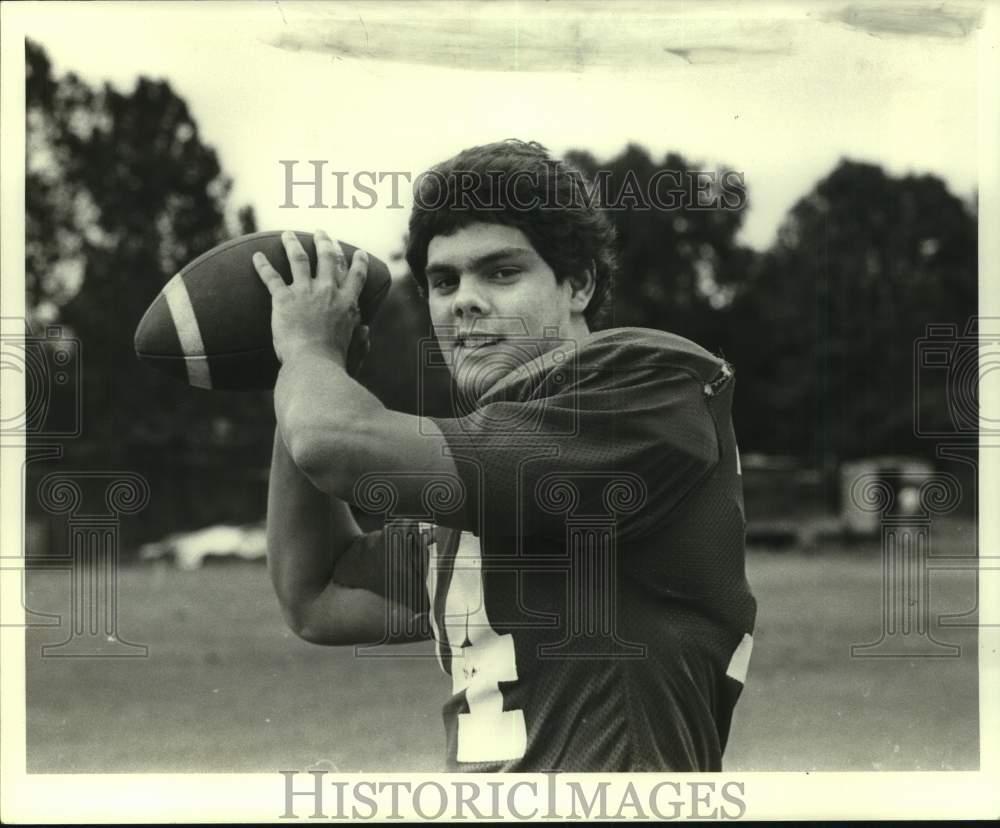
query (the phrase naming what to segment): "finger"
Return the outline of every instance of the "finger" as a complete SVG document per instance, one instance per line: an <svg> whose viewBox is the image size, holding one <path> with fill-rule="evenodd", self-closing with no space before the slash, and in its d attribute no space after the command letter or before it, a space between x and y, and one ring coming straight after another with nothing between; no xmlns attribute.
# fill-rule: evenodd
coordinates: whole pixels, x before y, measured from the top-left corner
<svg viewBox="0 0 1000 828"><path fill-rule="evenodd" d="M280 289L285 288L285 283L283 279L276 269L272 266L263 253L258 251L253 254L252 258L252 262L259 276L273 297Z"/></svg>
<svg viewBox="0 0 1000 828"><path fill-rule="evenodd" d="M292 277L292 286L300 288L309 286L312 275L310 271L309 257L295 233L291 231L286 231L281 235L286 254L289 261Z"/></svg>
<svg viewBox="0 0 1000 828"><path fill-rule="evenodd" d="M318 283L327 286L340 284L347 269L345 255L339 243L333 239L321 228L314 233L317 255L317 267L316 278Z"/></svg>
<svg viewBox="0 0 1000 828"><path fill-rule="evenodd" d="M368 336L368 326L359 324L355 326L352 335L351 342L349 347L353 349L360 348L367 342Z"/></svg>
<svg viewBox="0 0 1000 828"><path fill-rule="evenodd" d="M370 351L370 345L369 330L368 326L363 325L359 325L355 330L352 336L352 340L348 350L347 366L348 372L352 376L356 374L364 360Z"/></svg>
<svg viewBox="0 0 1000 828"><path fill-rule="evenodd" d="M341 286L346 300L356 305L359 299L367 277L368 261L368 254L361 250L357 250L354 254L350 268Z"/></svg>

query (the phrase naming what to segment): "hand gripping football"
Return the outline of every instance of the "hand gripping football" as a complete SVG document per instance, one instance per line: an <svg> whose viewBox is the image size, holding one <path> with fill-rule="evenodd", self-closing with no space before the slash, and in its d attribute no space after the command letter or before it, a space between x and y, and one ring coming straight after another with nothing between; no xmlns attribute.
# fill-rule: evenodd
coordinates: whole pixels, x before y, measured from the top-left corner
<svg viewBox="0 0 1000 828"><path fill-rule="evenodd" d="M251 256L261 250L287 283L291 283L291 273L279 231L247 234L219 245L191 262L168 282L140 320L134 339L136 355L145 363L200 388L227 390L273 389L279 368L271 337L271 296L254 268ZM359 299L362 324L370 324L390 286L390 275L386 264L370 255L366 282ZM296 233L310 259L311 273L316 274L316 251L312 234ZM340 242L349 266L357 247Z"/></svg>

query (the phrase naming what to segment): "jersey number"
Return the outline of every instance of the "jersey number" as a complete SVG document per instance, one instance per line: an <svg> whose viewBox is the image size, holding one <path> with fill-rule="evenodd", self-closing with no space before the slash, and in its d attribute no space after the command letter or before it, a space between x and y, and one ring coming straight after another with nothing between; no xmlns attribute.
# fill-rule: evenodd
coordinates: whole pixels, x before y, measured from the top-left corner
<svg viewBox="0 0 1000 828"><path fill-rule="evenodd" d="M453 693L464 691L470 712L457 715L457 762L485 762L517 759L524 755L526 748L526 728L523 710L503 710L503 697L499 687L500 681L512 681L518 678L513 637L509 634L500 635L491 627L485 605L480 540L470 533L462 532L445 601L444 622L447 644L442 640L432 611L431 618L439 649L446 646L450 649ZM431 548L428 584L432 608L435 604L437 581L437 548L435 543Z"/></svg>

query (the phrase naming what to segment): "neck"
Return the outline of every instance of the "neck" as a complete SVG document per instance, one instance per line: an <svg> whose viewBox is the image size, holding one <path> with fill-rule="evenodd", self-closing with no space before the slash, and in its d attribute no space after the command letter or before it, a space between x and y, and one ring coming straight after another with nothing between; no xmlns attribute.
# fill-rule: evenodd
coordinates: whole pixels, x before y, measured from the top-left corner
<svg viewBox="0 0 1000 828"><path fill-rule="evenodd" d="M562 338L571 340L576 342L580 342L590 336L591 332L588 324L585 318L581 315L575 315L570 318L566 332L561 332Z"/></svg>

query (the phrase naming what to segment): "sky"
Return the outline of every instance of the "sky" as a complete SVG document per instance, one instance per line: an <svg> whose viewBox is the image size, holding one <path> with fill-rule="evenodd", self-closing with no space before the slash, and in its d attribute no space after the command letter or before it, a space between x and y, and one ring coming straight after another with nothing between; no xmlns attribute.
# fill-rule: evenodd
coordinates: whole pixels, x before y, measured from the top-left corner
<svg viewBox="0 0 1000 828"><path fill-rule="evenodd" d="M325 160L325 172L346 171L345 201L364 196L349 185L356 171L417 173L465 147L507 137L539 140L556 154L583 148L606 160L634 141L658 157L675 150L707 170L723 164L744 173L750 198L741 240L759 249L770 245L782 216L843 157L879 163L894 173L929 172L942 176L961 197L971 196L977 181L977 36L981 15L978 4L846 5L830 3L596 3L272 3L24 4L25 32L46 48L57 72L74 71L88 81L130 90L139 74L166 79L188 102L204 140L215 147L234 184L232 204L252 203L261 229L324 229L385 259L400 249L411 198L403 178L398 201L392 199L391 178L377 189L378 201L372 209L312 208L304 189L295 209L284 208L284 161L297 161L296 177L312 176L309 160ZM336 202L335 178L324 178L327 203Z"/></svg>

